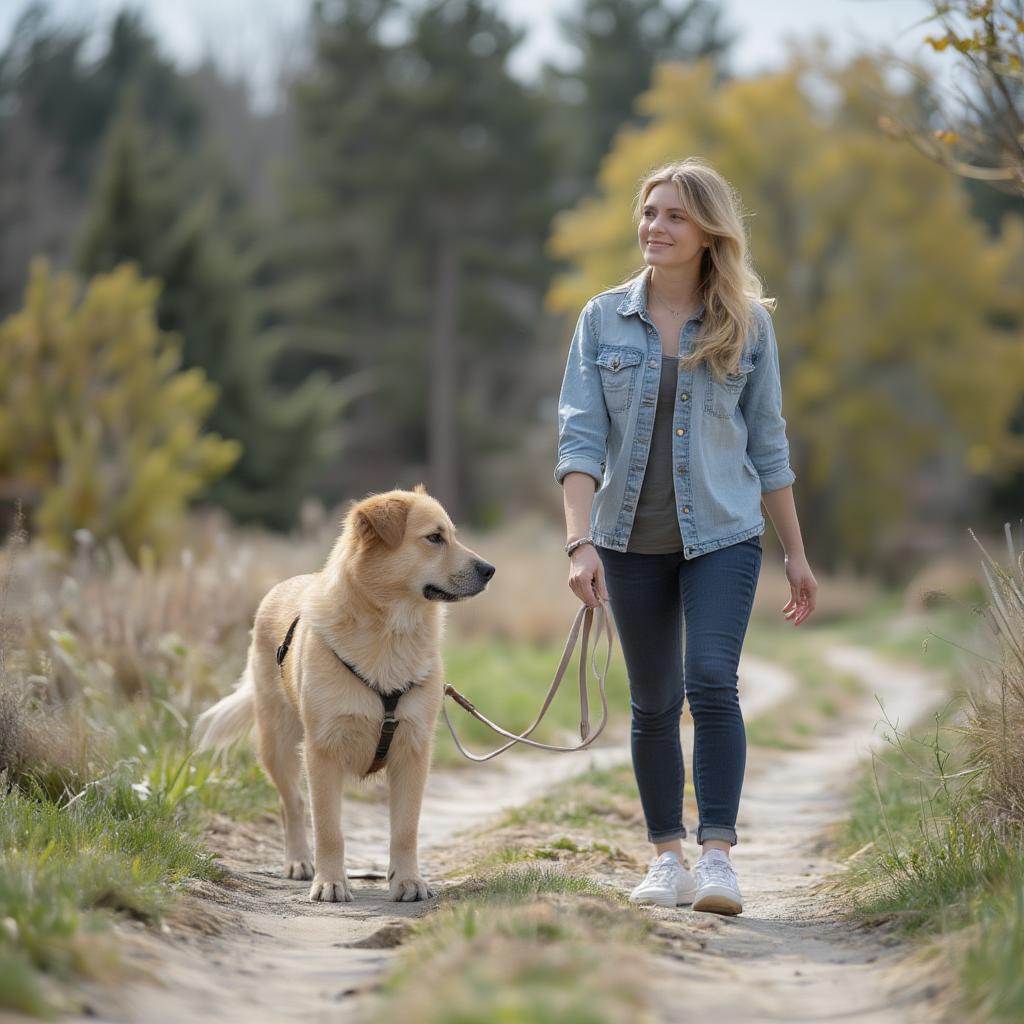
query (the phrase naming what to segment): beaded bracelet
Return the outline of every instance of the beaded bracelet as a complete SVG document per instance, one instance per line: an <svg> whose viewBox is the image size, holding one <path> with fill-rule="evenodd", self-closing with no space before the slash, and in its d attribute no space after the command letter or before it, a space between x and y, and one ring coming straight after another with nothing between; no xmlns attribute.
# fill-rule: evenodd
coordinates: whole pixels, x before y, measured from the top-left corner
<svg viewBox="0 0 1024 1024"><path fill-rule="evenodd" d="M586 536L569 542L565 545L565 551L567 556L571 556L576 549L587 544L594 544L593 538L590 536Z"/></svg>

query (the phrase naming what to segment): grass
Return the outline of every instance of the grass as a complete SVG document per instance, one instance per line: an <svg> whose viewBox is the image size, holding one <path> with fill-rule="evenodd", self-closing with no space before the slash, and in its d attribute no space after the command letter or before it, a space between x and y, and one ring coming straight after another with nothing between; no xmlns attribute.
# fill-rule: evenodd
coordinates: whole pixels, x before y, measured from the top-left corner
<svg viewBox="0 0 1024 1024"><path fill-rule="evenodd" d="M0 988L0 1005L36 1014L56 1008L39 975L43 973L63 980L78 975L95 976L112 966L114 950L96 939L113 913L122 913L145 922L157 921L173 899L173 889L187 878L221 879L223 873L202 846L176 800L180 795L175 786L147 791L125 765L57 803L40 790L12 788L5 793L0 810L0 849L4 850L0 873L0 976L6 980Z"/></svg>
<svg viewBox="0 0 1024 1024"><path fill-rule="evenodd" d="M476 640L447 645L444 653L446 680L478 706L483 714L511 732L522 732L532 723L540 709L562 655L562 645L532 645L510 641ZM579 742L579 721L578 652L565 672L560 689L539 727L530 737L545 742L571 745ZM498 747L505 740L448 699L448 714L466 748L478 754ZM629 714L628 682L621 655L616 646L606 682L610 722L614 717L621 721ZM456 748L446 725L440 720L433 764L446 767L469 764ZM589 698L592 728L600 721L601 709L596 677L589 671ZM598 665L603 668L604 644L598 650Z"/></svg>
<svg viewBox="0 0 1024 1024"><path fill-rule="evenodd" d="M952 704L930 729L905 736L879 756L857 782L849 818L839 839L842 851L857 854L845 881L854 899L855 914L862 919L891 921L906 935L926 940L965 936L965 942L951 947L951 966L958 975L965 1009L991 1021L1018 1021L1024 1018L1024 991L1020 970L1024 948L1024 833L1016 826L1001 827L977 813L982 779L966 761L962 726L956 725Z"/></svg>
<svg viewBox="0 0 1024 1024"><path fill-rule="evenodd" d="M647 916L627 906L622 897L584 877L546 867L527 865L474 877L446 893L440 908L420 923L397 968L386 981L373 1018L381 1022L406 1017L433 1023L476 1022L607 1024L634 1020L648 1009L645 978L639 948L652 928Z"/></svg>
<svg viewBox="0 0 1024 1024"><path fill-rule="evenodd" d="M894 734L892 746L876 759L858 783L840 845L856 854L847 880L858 914L891 919L905 932L938 940L958 981L963 1015L993 1021L1024 1020L1024 986L1020 969L1024 952L1024 723L1024 565L1015 563L1011 544L1010 572L985 557L991 602L981 611L990 628L988 637L970 636L968 620L951 626L956 638L970 638L958 646L980 652L962 684L969 690L939 712L930 728Z"/></svg>

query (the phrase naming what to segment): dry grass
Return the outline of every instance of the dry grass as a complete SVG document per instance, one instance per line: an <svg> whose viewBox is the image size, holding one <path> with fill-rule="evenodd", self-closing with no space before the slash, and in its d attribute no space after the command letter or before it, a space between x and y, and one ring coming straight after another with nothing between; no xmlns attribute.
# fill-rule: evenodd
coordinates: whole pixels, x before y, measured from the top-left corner
<svg viewBox="0 0 1024 1024"><path fill-rule="evenodd" d="M459 530L460 538L498 568L484 595L450 609L449 632L453 639L500 638L535 645L561 644L580 604L568 587L568 563L563 550L564 528L538 515L523 517L502 529L485 533ZM845 572L830 578L817 574L820 589L814 624L843 620L863 614L877 602L881 591L876 581ZM762 538L765 551L753 612L753 619L785 626L780 611L791 596L781 552L770 530Z"/></svg>
<svg viewBox="0 0 1024 1024"><path fill-rule="evenodd" d="M316 535L282 537L233 529L218 515L196 517L189 535L192 543L177 560L158 566L144 554L136 565L115 545L96 546L83 533L76 553L69 561L34 542L20 551L7 598L8 615L16 622L17 647L8 658L8 669L44 686L46 699L59 705L89 690L123 697L148 696L154 677L174 678L177 698L185 708L225 690L240 668L253 613L261 597L278 579L319 566L331 541Z"/></svg>
<svg viewBox="0 0 1024 1024"><path fill-rule="evenodd" d="M985 614L995 639L998 657L981 665L982 687L972 695L965 730L968 748L975 764L984 768L980 813L983 820L1016 830L1024 828L1024 552L1017 554L1010 527L1006 525L1008 562L1006 568L994 560L980 543L986 561L982 562L990 597Z"/></svg>

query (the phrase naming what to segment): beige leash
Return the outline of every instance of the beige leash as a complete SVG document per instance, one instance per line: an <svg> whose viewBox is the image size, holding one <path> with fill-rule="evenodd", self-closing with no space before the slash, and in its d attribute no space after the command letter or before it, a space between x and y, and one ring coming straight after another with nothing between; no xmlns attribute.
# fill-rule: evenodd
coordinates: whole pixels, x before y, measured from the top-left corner
<svg viewBox="0 0 1024 1024"><path fill-rule="evenodd" d="M476 755L465 750L447 713L446 706L442 704L442 712L457 748L468 759L478 762L487 761L519 742L541 749L563 752L570 752L585 749L597 739L607 723L608 709L605 687L605 680L611 659L613 638L610 622L610 615L606 601L596 608L597 623L593 653L589 651L591 628L595 615L595 609L584 605L579 610L569 633L560 663L540 711L533 723L522 734L515 734L503 729L479 712L473 703L450 684L445 683L444 694L451 697L474 717L501 735L509 738L509 742L485 755ZM574 652L582 626L582 637L579 664L579 678L581 713L580 726L581 744L574 746L561 746L543 743L527 738L539 724L554 698ZM597 679L602 708L602 718L594 732L590 733L587 669L588 660L593 660L593 670ZM599 670L597 663L598 640L603 630L606 640L606 653L603 671Z"/></svg>

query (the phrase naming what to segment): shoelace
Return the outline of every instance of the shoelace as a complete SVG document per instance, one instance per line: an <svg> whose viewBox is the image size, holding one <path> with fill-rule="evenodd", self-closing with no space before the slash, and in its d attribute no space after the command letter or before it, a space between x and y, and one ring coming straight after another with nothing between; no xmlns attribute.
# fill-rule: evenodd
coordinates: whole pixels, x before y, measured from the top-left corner
<svg viewBox="0 0 1024 1024"><path fill-rule="evenodd" d="M667 859L657 861L652 864L648 872L647 881L652 882L667 882L675 880L675 874L681 865L678 862Z"/></svg>
<svg viewBox="0 0 1024 1024"><path fill-rule="evenodd" d="M700 874L702 882L721 883L737 889L737 881L734 869L729 861L716 858L714 859L697 861L696 869Z"/></svg>

